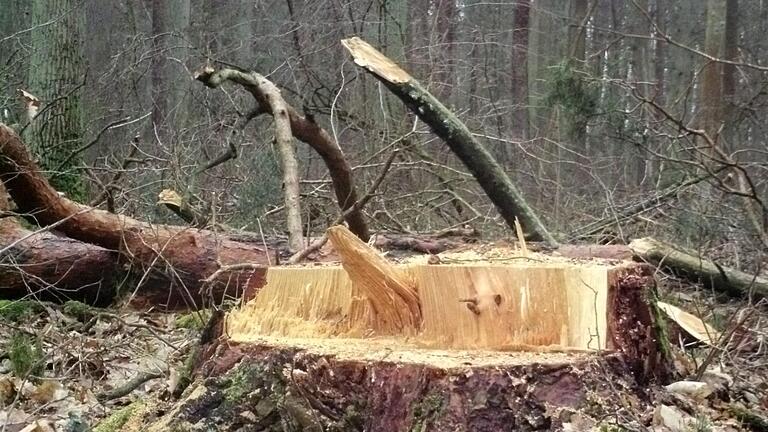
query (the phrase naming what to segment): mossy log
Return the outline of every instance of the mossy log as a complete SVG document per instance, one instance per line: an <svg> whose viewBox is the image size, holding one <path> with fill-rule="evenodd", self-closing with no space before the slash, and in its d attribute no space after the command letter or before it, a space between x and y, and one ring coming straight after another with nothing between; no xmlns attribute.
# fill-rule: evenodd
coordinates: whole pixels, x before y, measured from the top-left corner
<svg viewBox="0 0 768 432"><path fill-rule="evenodd" d="M696 253L673 244L667 243L651 238L641 238L631 242L629 247L638 258L660 267L669 269L679 275L702 283L706 286L723 293L738 297L749 296L760 298L768 297L768 282L765 278L744 272L730 267L722 266L711 260L707 259Z"/></svg>
<svg viewBox="0 0 768 432"><path fill-rule="evenodd" d="M399 98L447 144L450 149L471 172L511 229L514 229L515 218L519 218L528 239L532 241L542 241L555 246L556 241L543 224L533 209L526 201L522 193L490 153L456 116L415 79L391 60L359 37L342 40L343 46L349 51L357 65L363 68L384 84L389 90Z"/></svg>

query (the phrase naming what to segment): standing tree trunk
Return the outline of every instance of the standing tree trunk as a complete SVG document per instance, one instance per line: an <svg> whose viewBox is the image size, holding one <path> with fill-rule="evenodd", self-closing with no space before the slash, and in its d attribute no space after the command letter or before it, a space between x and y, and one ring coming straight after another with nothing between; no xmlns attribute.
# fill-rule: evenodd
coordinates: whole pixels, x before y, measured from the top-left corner
<svg viewBox="0 0 768 432"><path fill-rule="evenodd" d="M41 109L30 125L28 139L33 152L48 175L53 187L74 199L83 199L86 193L85 186L80 177L74 170L80 165L81 157L72 154L83 144L84 121L81 100L81 89L85 84L85 69L83 65L83 47L84 9L78 0L34 0L32 4L32 24L38 27L31 34L32 53L28 75L29 91L42 101Z"/></svg>
<svg viewBox="0 0 768 432"><path fill-rule="evenodd" d="M530 25L528 55L529 100L530 104L529 115L531 136L542 139L542 145L546 145L544 139L553 137L557 132L551 125L552 109L546 105L546 98L550 85L551 68L563 60L563 48L565 44L560 43L568 36L563 29L563 24L557 17L567 16L567 2L559 0L539 0L534 3L530 13Z"/></svg>
<svg viewBox="0 0 768 432"><path fill-rule="evenodd" d="M27 45L28 33L15 34L29 26L28 12L29 8L28 0L3 0L3 11L0 17L0 38L5 39L0 45L0 121L11 123L19 123L22 116L16 96L16 90L26 78L28 58L24 54L22 47Z"/></svg>
<svg viewBox="0 0 768 432"><path fill-rule="evenodd" d="M512 103L516 107L513 112L513 132L518 139L523 140L528 139L528 117L527 113L528 107L528 57L527 59L528 49L530 14L530 0L519 0L514 7L514 17L512 35L512 58L511 71Z"/></svg>
<svg viewBox="0 0 768 432"><path fill-rule="evenodd" d="M726 0L726 10L724 52L725 60L738 61L738 44L739 40L738 25L738 0ZM724 101L727 107L726 112L736 112L730 108L735 107L735 102L737 79L737 66L730 64L723 64L723 93ZM726 114L724 120L727 124L731 120L731 116Z"/></svg>
<svg viewBox="0 0 768 432"><path fill-rule="evenodd" d="M190 0L152 0L152 33L154 54L152 64L152 119L154 127L158 129L160 139L166 140L170 137L169 130L178 131L187 116L186 107L183 101L186 90L189 75L184 65L187 55L186 43L184 39L190 25Z"/></svg>
<svg viewBox="0 0 768 432"><path fill-rule="evenodd" d="M722 77L723 67L721 63L708 61L702 70L701 75L699 121L700 126L717 144L719 131L722 124L724 111L723 102L723 81ZM723 58L724 50L726 19L726 0L708 0L707 5L707 13L705 45L705 52L709 55L716 58Z"/></svg>
<svg viewBox="0 0 768 432"><path fill-rule="evenodd" d="M630 60L629 81L637 92L644 97L649 97L650 88L646 83L650 82L649 64L650 60L649 55L650 49L649 40L637 37L629 40ZM636 7L630 8L631 13L629 18L631 34L642 35L650 35L650 25L645 14L649 12L648 0L640 0L635 3ZM650 154L647 148L643 148L643 142L638 148L638 154L634 157L636 161L633 179L635 185L640 186L645 182L648 172L648 161ZM639 112L641 122L645 123L648 120L644 109Z"/></svg>
<svg viewBox="0 0 768 432"><path fill-rule="evenodd" d="M667 43L663 41L659 40L655 42L653 60L654 69L655 97L661 106L665 106L666 98L665 72L667 65L667 61L666 57L667 51ZM666 22L668 13L665 0L654 0L653 16L656 26L660 32L666 34L667 30ZM660 113L657 113L657 117L660 118Z"/></svg>
<svg viewBox="0 0 768 432"><path fill-rule="evenodd" d="M457 8L455 0L433 0L434 11L432 15L434 22L432 42L430 50L434 50L430 56L433 60L432 68L435 85L436 93L441 100L448 104L455 87L455 47Z"/></svg>

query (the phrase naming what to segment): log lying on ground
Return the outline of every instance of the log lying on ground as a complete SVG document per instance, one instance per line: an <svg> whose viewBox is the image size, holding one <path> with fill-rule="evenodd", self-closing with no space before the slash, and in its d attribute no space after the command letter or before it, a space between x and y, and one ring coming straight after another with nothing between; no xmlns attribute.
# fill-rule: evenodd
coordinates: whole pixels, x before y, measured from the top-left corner
<svg viewBox="0 0 768 432"><path fill-rule="evenodd" d="M73 299L93 304L107 304L113 299L121 272L118 265L116 253L100 247L46 232L34 233L22 227L12 218L3 218L0 223L0 299L31 299L56 301L60 302Z"/></svg>
<svg viewBox="0 0 768 432"><path fill-rule="evenodd" d="M0 211L7 212L0 220L0 299L27 299L59 301L74 300L84 301L93 304L105 304L110 302L114 295L120 272L117 260L117 253L103 248L53 234L45 230L34 232L23 228L10 210L6 189L0 184Z"/></svg>
<svg viewBox="0 0 768 432"><path fill-rule="evenodd" d="M125 266L134 274L139 286L132 286L134 304L173 307L200 307L203 301L219 302L224 297L240 298L245 292L251 297L262 287L266 267L276 264L290 255L284 242L249 233L221 233L197 228L151 224L82 205L62 197L52 188L31 159L19 137L9 128L0 123L0 178L17 204L19 213L26 213L33 222L42 226L52 225L71 239L42 234L34 238L37 243L25 249L28 257L37 254L28 264L39 262L35 275L46 275L46 282L60 280L61 289L68 290L97 282L101 275L87 273L98 269L109 274L114 267L115 254L119 255L121 271L112 274L117 277ZM456 237L436 238L428 236L379 236L375 242L384 248L409 249L434 253L462 245L461 239ZM68 281L77 282L69 271L67 256L83 258L72 264L72 270L82 268L83 285L68 285ZM318 262L337 259L334 251L315 257ZM15 234L6 236L8 245L18 236L27 235L11 225ZM231 266L230 271L220 271L211 285L202 282L219 270ZM8 279L9 286L16 286L23 279ZM25 294L20 290L13 296Z"/></svg>
<svg viewBox="0 0 768 432"><path fill-rule="evenodd" d="M201 293L202 281L223 266L244 263L268 265L279 251L261 242L234 241L215 232L193 228L151 224L82 205L60 196L40 173L17 134L5 125L0 124L0 178L16 204L20 213L28 214L30 219L41 226L56 225L56 229L77 240L119 252L121 257L138 276L139 286L135 288L139 296L145 296L150 304L195 307L203 300L219 301L226 295L239 297L252 283L259 287L264 268L249 268L220 273L216 280Z"/></svg>
<svg viewBox="0 0 768 432"><path fill-rule="evenodd" d="M694 252L686 250L680 247L651 238L643 238L631 241L629 247L636 256L659 267L670 269L675 273L690 279L700 281L706 286L718 291L734 296L748 296L760 298L768 297L768 281L764 278L743 272L732 268L720 266L713 261L704 258Z"/></svg>
<svg viewBox="0 0 768 432"><path fill-rule="evenodd" d="M288 424L299 430L436 431L559 430L567 419L561 412L595 406L608 408L617 401L609 383L621 383L622 395L642 393L638 384L665 372L647 290L653 285L648 265L630 262L616 263L603 261L576 262L531 254L527 259L508 251L479 255L468 251L451 255L451 264L430 265L426 256L400 263L388 262L340 228L333 228L329 235L341 257L341 265L269 268L262 291L239 309L214 321L199 355L198 373L202 378L186 392L187 397L147 429L161 431L172 423L203 429L269 429L271 425Z"/></svg>
<svg viewBox="0 0 768 432"><path fill-rule="evenodd" d="M449 147L471 172L511 229L514 229L514 220L518 217L530 241L542 241L556 246L556 241L527 202L521 192L498 163L460 120L417 81L391 60L361 39L355 37L342 40L342 44L349 51L357 65L362 67L380 81L397 96L423 121L432 128L434 132L444 140Z"/></svg>

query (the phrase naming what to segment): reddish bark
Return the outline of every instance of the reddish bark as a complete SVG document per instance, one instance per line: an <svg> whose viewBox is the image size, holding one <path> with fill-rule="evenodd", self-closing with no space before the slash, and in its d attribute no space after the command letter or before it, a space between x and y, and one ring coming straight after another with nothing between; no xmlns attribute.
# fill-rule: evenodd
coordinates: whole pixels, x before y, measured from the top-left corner
<svg viewBox="0 0 768 432"><path fill-rule="evenodd" d="M30 231L21 227L13 218L7 218L0 221L0 243L2 249L8 248L0 257L0 298L24 298L61 301L73 299L87 302L91 304L105 304L111 301L114 295L119 272L116 253L103 248L46 232L34 234Z"/></svg>
<svg viewBox="0 0 768 432"><path fill-rule="evenodd" d="M607 303L608 314L607 319L607 347L622 353L636 378L642 381L652 378L664 380L669 377L668 363L665 354L667 341L660 339L666 336L658 333L656 320L661 318L654 316L651 304L653 297L652 288L655 284L651 265L640 264L622 269L615 270L609 274L609 289Z"/></svg>
<svg viewBox="0 0 768 432"><path fill-rule="evenodd" d="M209 322L197 359L196 374L202 378L188 394L195 394L169 408L160 406L163 416L154 420L148 415L147 427L172 423L221 430L243 428L268 429L270 425L297 424L305 430L353 430L386 431L425 430L435 431L562 430L565 423L576 422L586 415L599 417L620 408L620 404L628 402L638 406L648 404L647 386L640 382L622 353L564 354L507 353L505 359L491 365L464 353L461 365L447 366L389 358L357 360L321 347L315 349L270 345L265 343L239 344L228 340L223 329L223 313ZM233 376L237 378L239 399L232 400ZM280 394L282 405L276 405L271 395ZM622 388L622 399L615 397L616 388Z"/></svg>
<svg viewBox="0 0 768 432"><path fill-rule="evenodd" d="M0 177L22 213L30 215L29 219L42 226L56 224L56 228L71 238L120 252L121 257L126 260L141 277L141 285L135 289L143 295L149 295L153 302L162 298L161 304L176 306L183 304L197 305L201 299L219 300L224 295L238 296L247 285L248 277L254 270L245 270L223 273L211 287L215 295L200 292L202 281L222 266L241 263L268 264L275 250L256 243L235 241L211 231L185 227L152 224L82 205L60 196L40 173L38 167L31 159L19 137L7 126L0 124L0 152L4 157L0 159Z"/></svg>

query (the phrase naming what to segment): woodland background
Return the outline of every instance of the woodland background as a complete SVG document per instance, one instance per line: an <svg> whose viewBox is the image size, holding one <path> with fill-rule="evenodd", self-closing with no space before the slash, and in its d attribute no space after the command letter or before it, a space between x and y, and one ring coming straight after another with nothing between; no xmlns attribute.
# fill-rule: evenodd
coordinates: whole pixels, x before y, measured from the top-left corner
<svg viewBox="0 0 768 432"><path fill-rule="evenodd" d="M331 132L353 166L358 190L367 191L393 148L402 148L388 175L365 210L375 231L424 232L470 224L490 239L511 235L472 177L436 137L384 88L355 67L340 45L340 39L357 34L402 65L454 111L492 151L560 240L610 243L650 234L699 250L723 263L758 273L767 262L768 134L768 3L763 0L518 0L252 0L248 1L154 0L2 0L0 11L0 116L5 123L17 123L58 190L84 203L110 188L112 209L150 221L179 223L173 214L156 205L157 193L168 187L182 192L215 222L251 231L283 233L280 163L273 145L271 117L258 116L239 134L237 122L253 108L251 96L235 85L212 91L192 79L193 71L206 63L258 71L277 84L288 102ZM309 234L317 235L339 215L324 164L306 145L298 144L304 217ZM24 89L42 100L42 121L29 125L16 89ZM202 169L233 143L239 157L207 170Z"/></svg>

